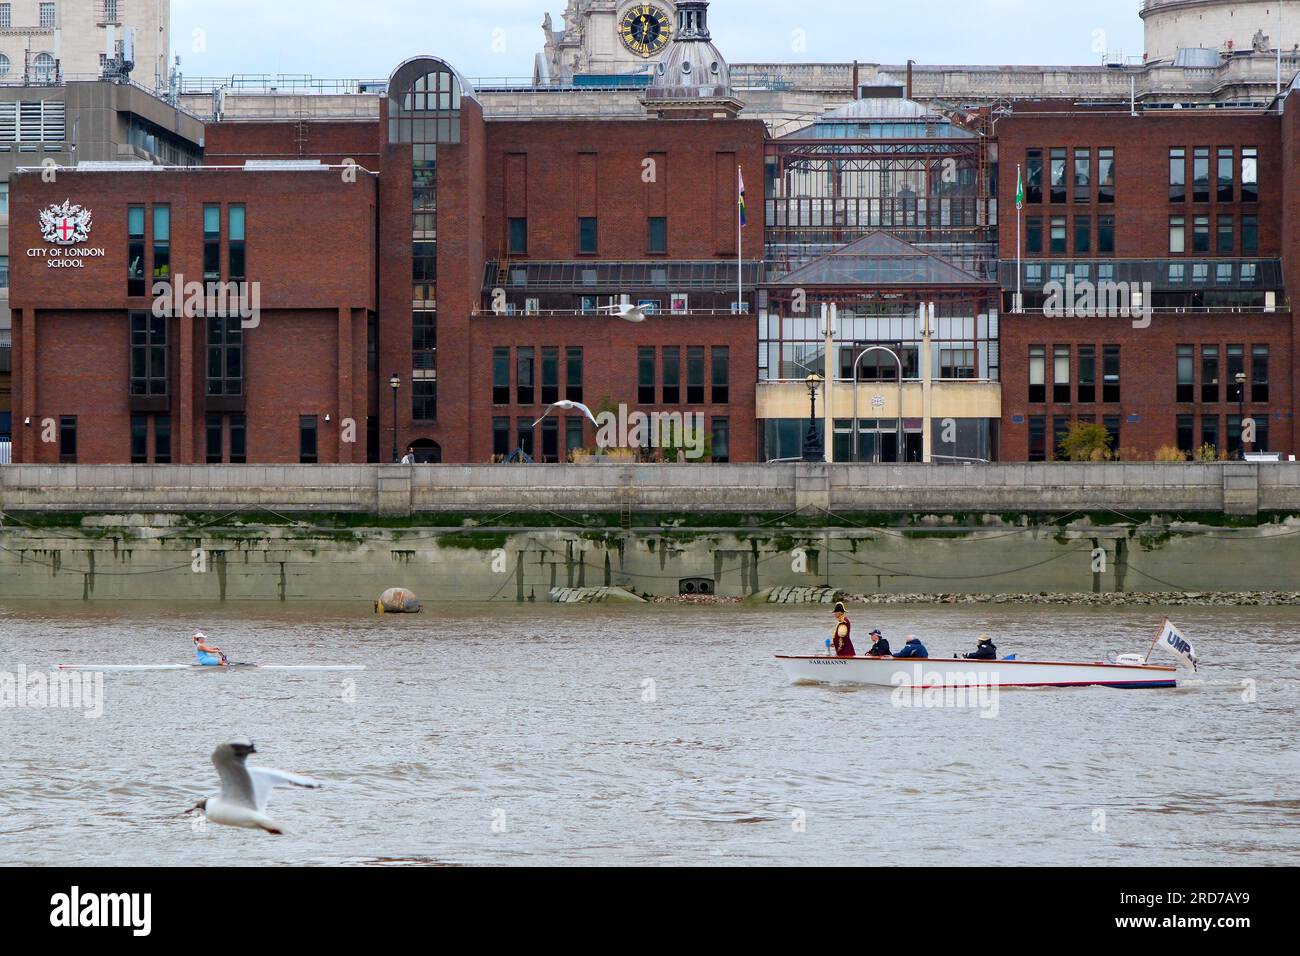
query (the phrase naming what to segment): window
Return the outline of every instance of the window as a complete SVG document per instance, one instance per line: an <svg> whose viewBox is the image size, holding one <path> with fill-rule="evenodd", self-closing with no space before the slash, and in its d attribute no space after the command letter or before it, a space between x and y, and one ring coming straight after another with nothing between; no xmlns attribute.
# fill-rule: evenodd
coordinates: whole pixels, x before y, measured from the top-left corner
<svg viewBox="0 0 1300 956"><path fill-rule="evenodd" d="M1106 403L1115 403L1120 401L1120 345L1104 345L1103 350L1103 388L1102 401ZM1118 443L1112 447L1118 448Z"/></svg>
<svg viewBox="0 0 1300 956"><path fill-rule="evenodd" d="M1219 378L1219 359L1217 345L1203 345L1201 363L1201 401L1207 403L1217 403L1221 400Z"/></svg>
<svg viewBox="0 0 1300 956"><path fill-rule="evenodd" d="M132 464L148 463L148 434L147 430L148 422L146 416L140 415L133 415L130 420L130 460Z"/></svg>
<svg viewBox="0 0 1300 956"><path fill-rule="evenodd" d="M722 346L714 346L711 351L712 369L712 403L718 405L724 405L729 403L729 348Z"/></svg>
<svg viewBox="0 0 1300 956"><path fill-rule="evenodd" d="M1219 445L1219 419L1217 415L1208 415L1202 417L1202 444L1210 446L1217 452Z"/></svg>
<svg viewBox="0 0 1300 956"><path fill-rule="evenodd" d="M161 464L171 463L171 426L170 417L166 415L154 416L154 463Z"/></svg>
<svg viewBox="0 0 1300 956"><path fill-rule="evenodd" d="M533 405L535 400L534 389L534 349L530 347L519 347L516 354L517 377L516 384L516 402L521 405Z"/></svg>
<svg viewBox="0 0 1300 956"><path fill-rule="evenodd" d="M1026 255L1041 255L1043 251L1043 221L1041 217L1027 217L1026 222Z"/></svg>
<svg viewBox="0 0 1300 956"><path fill-rule="evenodd" d="M700 346L689 346L687 350L687 392L686 403L691 404L703 404L705 400L705 371L704 348Z"/></svg>
<svg viewBox="0 0 1300 956"><path fill-rule="evenodd" d="M247 277L246 271L245 230L246 213L245 205L230 205L228 212L228 241L229 275L230 281L237 282L245 281Z"/></svg>
<svg viewBox="0 0 1300 956"><path fill-rule="evenodd" d="M567 347L566 352L565 398L570 401L583 401L583 347Z"/></svg>
<svg viewBox="0 0 1300 956"><path fill-rule="evenodd" d="M0 28L8 29L12 27L12 4L8 2L4 3L0 3Z"/></svg>
<svg viewBox="0 0 1300 956"><path fill-rule="evenodd" d="M1216 251L1220 254L1232 254L1234 250L1234 238L1233 217L1229 215L1221 215L1217 217L1216 242Z"/></svg>
<svg viewBox="0 0 1300 956"><path fill-rule="evenodd" d="M1252 450L1257 451L1269 451L1269 417L1268 413L1261 413L1253 417L1255 422L1255 440L1252 445Z"/></svg>
<svg viewBox="0 0 1300 956"><path fill-rule="evenodd" d="M1075 148L1074 153L1073 198L1075 203L1087 203L1091 201L1091 151L1086 148Z"/></svg>
<svg viewBox="0 0 1300 956"><path fill-rule="evenodd" d="M1197 253L1208 253L1210 249L1209 216L1193 216L1192 252Z"/></svg>
<svg viewBox="0 0 1300 956"><path fill-rule="evenodd" d="M1257 166L1258 150L1254 147L1243 147L1241 154L1241 201L1246 202L1257 202L1259 197L1257 175Z"/></svg>
<svg viewBox="0 0 1300 956"><path fill-rule="evenodd" d="M584 448L584 437L585 419L581 416L566 416L565 421L565 460L571 460L573 451Z"/></svg>
<svg viewBox="0 0 1300 956"><path fill-rule="evenodd" d="M638 404L655 404L656 396L655 365L655 349L651 347L640 347L638 351Z"/></svg>
<svg viewBox="0 0 1300 956"><path fill-rule="evenodd" d="M1185 216L1174 216L1169 218L1169 253L1185 253Z"/></svg>
<svg viewBox="0 0 1300 956"><path fill-rule="evenodd" d="M1107 431L1110 440L1109 447L1112 451L1118 453L1121 448L1121 418L1118 416L1103 416L1103 424Z"/></svg>
<svg viewBox="0 0 1300 956"><path fill-rule="evenodd" d="M1046 353L1045 346L1037 345L1030 345L1029 350L1029 365L1028 372L1029 376L1028 401L1034 403L1041 403L1046 401L1045 375Z"/></svg>
<svg viewBox="0 0 1300 956"><path fill-rule="evenodd" d="M1252 349L1251 390L1251 401L1257 403L1267 403L1269 399L1269 377L1268 373L1269 357L1269 345L1254 345Z"/></svg>
<svg viewBox="0 0 1300 956"><path fill-rule="evenodd" d="M59 447L60 463L76 463L77 455L77 416L60 416L59 423Z"/></svg>
<svg viewBox="0 0 1300 956"><path fill-rule="evenodd" d="M1052 459L1059 461L1067 460L1066 453L1061 446L1068 435L1070 426L1070 418L1062 416L1054 416L1052 420Z"/></svg>
<svg viewBox="0 0 1300 956"><path fill-rule="evenodd" d="M1102 203L1115 203L1115 161L1113 148L1099 148L1098 153L1098 179L1097 202Z"/></svg>
<svg viewBox="0 0 1300 956"><path fill-rule="evenodd" d="M512 450L510 446L510 419L506 417L494 417L492 421L493 439L493 459L498 461L506 459Z"/></svg>
<svg viewBox="0 0 1300 956"><path fill-rule="evenodd" d="M1028 149L1026 159L1025 199L1027 203L1042 203L1043 167L1043 153L1041 149Z"/></svg>
<svg viewBox="0 0 1300 956"><path fill-rule="evenodd" d="M155 205L153 209L153 269L152 276L154 282L170 282L170 207L166 205Z"/></svg>
<svg viewBox="0 0 1300 956"><path fill-rule="evenodd" d="M680 385L681 381L680 370L680 351L678 346L663 347L662 356L663 367L662 374L663 378L662 403L666 405L681 404Z"/></svg>
<svg viewBox="0 0 1300 956"><path fill-rule="evenodd" d="M1066 150L1062 148L1052 148L1050 152L1050 190L1049 197L1051 203L1066 203Z"/></svg>
<svg viewBox="0 0 1300 956"><path fill-rule="evenodd" d="M437 362L437 313L433 309L412 310L412 368L417 371L426 373L423 377L431 379L436 376Z"/></svg>
<svg viewBox="0 0 1300 956"><path fill-rule="evenodd" d="M648 217L648 234L647 251L652 254L665 254L667 250L667 217Z"/></svg>
<svg viewBox="0 0 1300 956"><path fill-rule="evenodd" d="M0 257L0 289L7 289L9 286L9 258L6 254Z"/></svg>
<svg viewBox="0 0 1300 956"><path fill-rule="evenodd" d="M1229 203L1234 201L1234 151L1232 147L1219 147L1217 153L1216 176L1216 198L1218 202Z"/></svg>
<svg viewBox="0 0 1300 956"><path fill-rule="evenodd" d="M129 314L130 332L130 394L134 396L162 396L167 394L167 318L144 312L133 312Z"/></svg>
<svg viewBox="0 0 1300 956"><path fill-rule="evenodd" d="M246 463L246 417L242 415L231 415L229 419L230 447L230 464L241 464Z"/></svg>
<svg viewBox="0 0 1300 956"><path fill-rule="evenodd" d="M437 421L437 384L436 379L422 378L413 378L412 383L412 418L416 421Z"/></svg>
<svg viewBox="0 0 1300 956"><path fill-rule="evenodd" d="M9 213L9 182L0 183L0 216L8 217ZM0 77L4 74L0 72Z"/></svg>
<svg viewBox="0 0 1300 956"><path fill-rule="evenodd" d="M144 266L145 244L145 210L143 206L129 206L128 211L128 247L127 251L128 265L128 295L135 296L146 295Z"/></svg>
<svg viewBox="0 0 1300 956"><path fill-rule="evenodd" d="M1195 362L1194 345L1178 345L1176 349L1176 366L1177 370L1176 401L1181 403L1194 401L1194 366Z"/></svg>
<svg viewBox="0 0 1300 956"><path fill-rule="evenodd" d="M941 348L939 351L940 379L974 379L976 370L975 365L975 349L957 349Z"/></svg>
<svg viewBox="0 0 1300 956"><path fill-rule="evenodd" d="M417 290L437 283L437 240L420 239L412 241L412 281ZM417 291L413 298L423 301L431 297L428 293L422 293Z"/></svg>
<svg viewBox="0 0 1300 956"><path fill-rule="evenodd" d="M299 432L300 436L300 463L317 463L318 457L317 424L317 416L300 416Z"/></svg>
<svg viewBox="0 0 1300 956"><path fill-rule="evenodd" d="M559 420L553 417L547 417L540 422L541 435L541 461L548 463L558 463L559 433Z"/></svg>
<svg viewBox="0 0 1300 956"><path fill-rule="evenodd" d="M39 26L43 28L51 28L55 26L55 2L41 2L39 5Z"/></svg>
<svg viewBox="0 0 1300 956"><path fill-rule="evenodd" d="M581 217L578 221L578 231L579 235L578 250L580 254L595 254L597 250L597 219L593 217Z"/></svg>
<svg viewBox="0 0 1300 956"><path fill-rule="evenodd" d="M1046 418L1042 416L1030 416L1028 420L1028 462L1041 462L1046 460Z"/></svg>
<svg viewBox="0 0 1300 956"><path fill-rule="evenodd" d="M118 0L104 0L104 23L115 23L119 22L118 11Z"/></svg>
<svg viewBox="0 0 1300 956"><path fill-rule="evenodd" d="M223 462L223 418L218 415L207 415L205 423L206 460L208 464L217 464Z"/></svg>
<svg viewBox="0 0 1300 956"><path fill-rule="evenodd" d="M1050 241L1049 250L1051 254L1062 255L1066 253L1067 247L1066 221L1065 217L1052 217L1050 221Z"/></svg>
<svg viewBox="0 0 1300 956"><path fill-rule="evenodd" d="M1241 255L1257 255L1259 250L1258 243L1258 217L1254 215L1243 215L1241 225Z"/></svg>
<svg viewBox="0 0 1300 956"><path fill-rule="evenodd" d="M508 347L495 347L493 351L493 362L492 403L496 405L508 405L510 401L510 351Z"/></svg>
<svg viewBox="0 0 1300 956"><path fill-rule="evenodd" d="M542 347L541 352L541 404L549 406L559 401L559 349L555 347Z"/></svg>
<svg viewBox="0 0 1300 956"><path fill-rule="evenodd" d="M1229 414L1227 418L1227 447L1228 457L1232 459L1239 459L1243 457L1242 453L1244 449L1242 438L1242 416L1238 414Z"/></svg>
<svg viewBox="0 0 1300 956"><path fill-rule="evenodd" d="M531 458L534 454L534 435L533 420L529 418L518 418L516 424L516 447Z"/></svg>
<svg viewBox="0 0 1300 956"><path fill-rule="evenodd" d="M508 252L513 255L527 255L527 218L509 218L508 223Z"/></svg>
<svg viewBox="0 0 1300 956"><path fill-rule="evenodd" d="M1186 149L1179 147L1169 149L1169 198L1171 202L1184 202L1186 198Z"/></svg>
<svg viewBox="0 0 1300 956"><path fill-rule="evenodd" d="M1200 203L1208 203L1210 199L1210 152L1208 147L1196 147L1193 151L1193 202Z"/></svg>
<svg viewBox="0 0 1300 956"><path fill-rule="evenodd" d="M206 321L207 325L207 394L213 396L232 396L242 394L242 333L241 320L238 315L226 316L209 316Z"/></svg>
<svg viewBox="0 0 1300 956"><path fill-rule="evenodd" d="M1053 402L1060 404L1070 403L1071 395L1070 381L1071 353L1070 345L1058 345L1053 348Z"/></svg>
<svg viewBox="0 0 1300 956"><path fill-rule="evenodd" d="M1096 365L1095 346L1089 345L1078 346L1079 365L1078 372L1077 401L1082 404L1089 404L1095 402L1096 396Z"/></svg>
<svg viewBox="0 0 1300 956"><path fill-rule="evenodd" d="M1230 390L1231 401L1245 401L1244 348L1240 343L1226 346L1226 366L1224 379Z"/></svg>
<svg viewBox="0 0 1300 956"><path fill-rule="evenodd" d="M1074 220L1074 251L1076 255L1085 255L1091 253L1091 244L1092 222L1091 217L1085 216L1076 216Z"/></svg>
<svg viewBox="0 0 1300 956"><path fill-rule="evenodd" d="M204 205L203 210L203 273L205 281L219 281L221 277L220 264L220 234L221 210L219 205Z"/></svg>
<svg viewBox="0 0 1300 956"><path fill-rule="evenodd" d="M1099 216L1098 221L1098 254L1113 254L1115 250L1114 216Z"/></svg>
<svg viewBox="0 0 1300 956"><path fill-rule="evenodd" d="M1196 450L1195 441L1195 421L1193 415L1177 415L1176 420L1176 447L1181 451L1189 455Z"/></svg>
<svg viewBox="0 0 1300 956"><path fill-rule="evenodd" d="M714 417L711 422L711 460L715 463L724 463L729 462L729 419L724 417Z"/></svg>

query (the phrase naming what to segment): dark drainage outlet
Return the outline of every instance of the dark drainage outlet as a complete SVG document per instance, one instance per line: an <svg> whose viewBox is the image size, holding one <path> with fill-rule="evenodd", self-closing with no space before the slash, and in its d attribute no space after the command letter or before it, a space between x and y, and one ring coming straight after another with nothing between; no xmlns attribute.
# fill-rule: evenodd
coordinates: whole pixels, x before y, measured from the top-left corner
<svg viewBox="0 0 1300 956"><path fill-rule="evenodd" d="M713 579L707 578L686 578L679 581L679 594L684 595L693 595L697 594L708 595L714 593L715 588Z"/></svg>

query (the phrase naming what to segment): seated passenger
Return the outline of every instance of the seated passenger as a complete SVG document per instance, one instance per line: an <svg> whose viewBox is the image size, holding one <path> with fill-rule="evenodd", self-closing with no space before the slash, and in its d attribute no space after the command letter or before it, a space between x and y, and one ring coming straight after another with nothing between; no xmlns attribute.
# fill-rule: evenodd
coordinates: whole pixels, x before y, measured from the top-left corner
<svg viewBox="0 0 1300 956"><path fill-rule="evenodd" d="M866 656L883 657L888 657L892 656L890 647L888 641L884 638L879 629L873 629L868 635L874 639L874 643L867 652Z"/></svg>
<svg viewBox="0 0 1300 956"><path fill-rule="evenodd" d="M986 635L981 635L978 641L976 651L973 653L961 655L966 659L985 660L995 660L997 656L997 649L991 638Z"/></svg>
<svg viewBox="0 0 1300 956"><path fill-rule="evenodd" d="M903 648L894 656L898 658L928 658L928 651L921 641L914 636L909 636Z"/></svg>

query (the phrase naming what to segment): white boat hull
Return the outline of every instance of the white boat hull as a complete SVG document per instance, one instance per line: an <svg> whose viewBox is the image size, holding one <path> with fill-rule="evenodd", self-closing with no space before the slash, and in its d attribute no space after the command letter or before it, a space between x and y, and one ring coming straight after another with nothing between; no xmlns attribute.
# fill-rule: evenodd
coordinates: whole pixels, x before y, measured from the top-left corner
<svg viewBox="0 0 1300 956"><path fill-rule="evenodd" d="M86 664L58 664L58 670L76 670L114 672L170 671L177 670L215 671L243 670L248 669L286 671L354 671L365 670L364 665L284 665L235 663L227 665L173 664L100 665Z"/></svg>
<svg viewBox="0 0 1300 956"><path fill-rule="evenodd" d="M1176 686L1177 668L1162 665L1004 660L979 660L928 658L893 658L775 655L785 672L792 680L802 682L859 684L898 687L1063 687L1096 685L1123 688L1159 688Z"/></svg>

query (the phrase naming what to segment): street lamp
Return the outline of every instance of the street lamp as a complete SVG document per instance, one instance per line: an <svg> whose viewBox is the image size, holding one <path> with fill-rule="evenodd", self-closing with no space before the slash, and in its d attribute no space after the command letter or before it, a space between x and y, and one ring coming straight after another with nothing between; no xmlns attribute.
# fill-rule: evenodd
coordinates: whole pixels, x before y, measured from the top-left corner
<svg viewBox="0 0 1300 956"><path fill-rule="evenodd" d="M814 372L807 376L805 382L810 398L810 418L809 427L805 436L803 446L803 458L804 462L823 461L824 455L822 444L818 437L816 426L816 394L822 382L822 377L818 373Z"/></svg>
<svg viewBox="0 0 1300 956"><path fill-rule="evenodd" d="M1245 460L1245 440L1244 389L1247 377L1244 371L1239 371L1233 376L1238 387L1239 399L1239 431L1240 451L1242 460Z"/></svg>
<svg viewBox="0 0 1300 956"><path fill-rule="evenodd" d="M389 383L392 393L393 424L392 445L392 463L399 463L398 446L398 439L397 435L398 431L397 410L398 391L401 385L401 381L400 377L396 372L390 376Z"/></svg>

